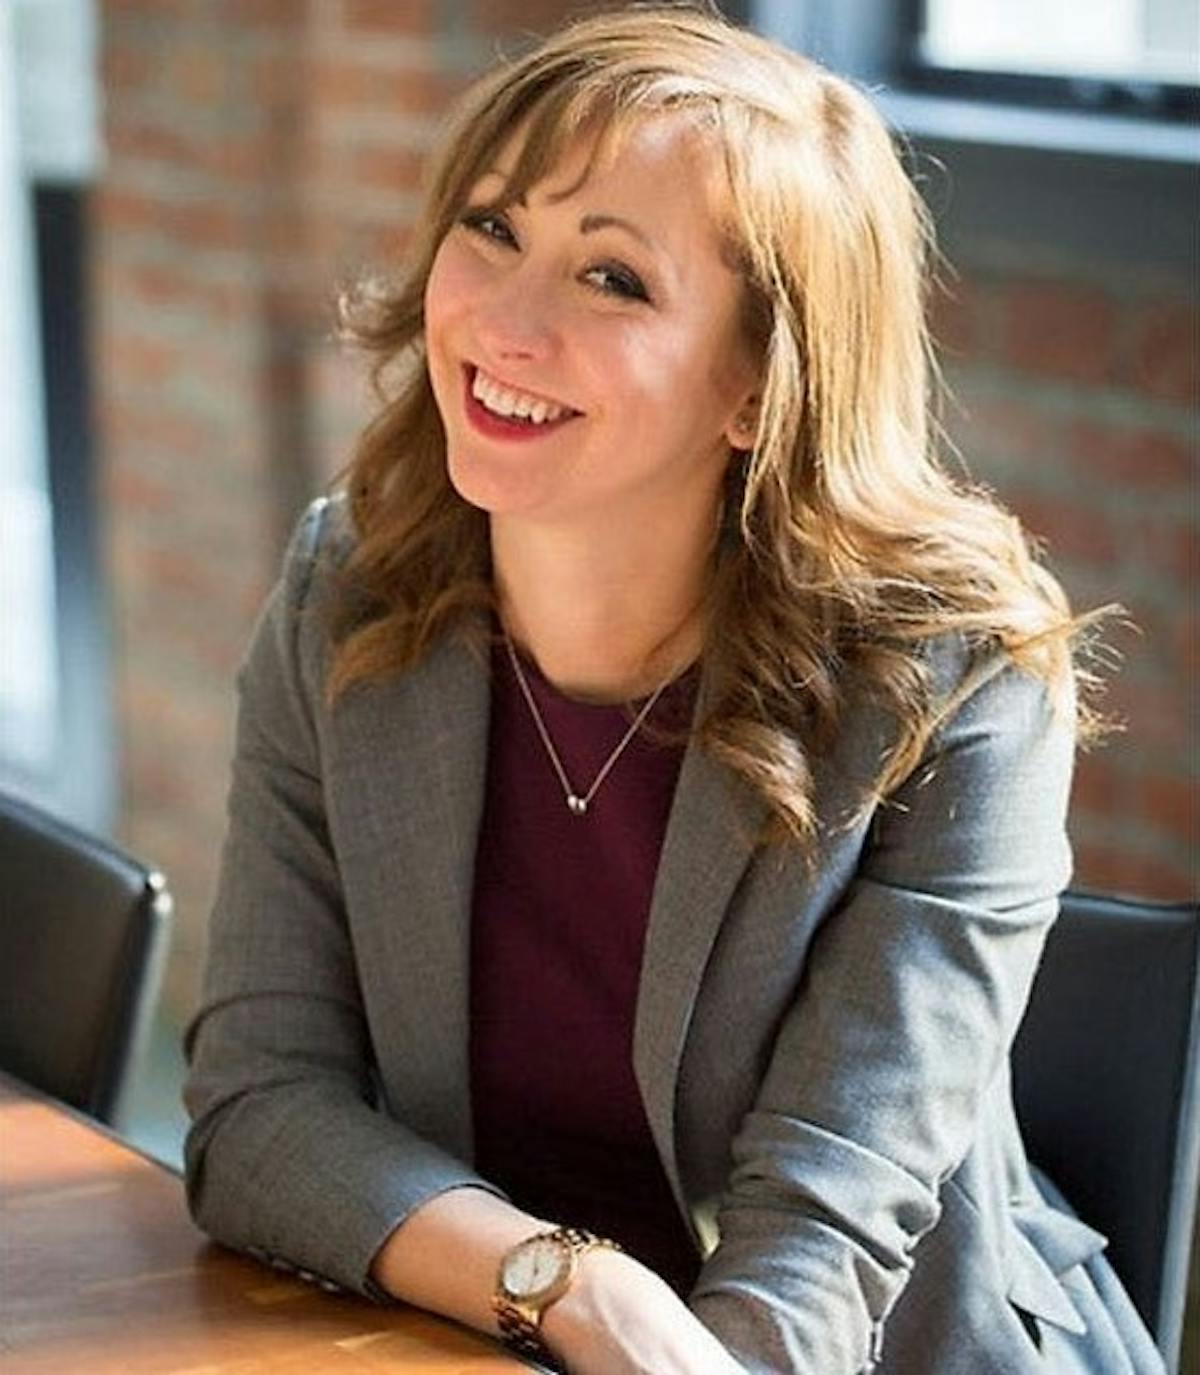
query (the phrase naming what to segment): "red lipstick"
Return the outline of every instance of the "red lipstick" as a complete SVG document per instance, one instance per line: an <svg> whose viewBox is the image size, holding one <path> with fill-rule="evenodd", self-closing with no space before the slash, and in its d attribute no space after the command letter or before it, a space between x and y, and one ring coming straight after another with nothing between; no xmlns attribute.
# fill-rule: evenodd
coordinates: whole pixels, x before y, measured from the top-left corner
<svg viewBox="0 0 1200 1375"><path fill-rule="evenodd" d="M557 431L572 420L578 418L579 412L568 412L557 419L538 424L524 420L500 416L490 411L473 395L472 388L476 370L473 365L463 365L464 387L464 405L468 419L475 429L488 437L506 440L527 441L543 438Z"/></svg>

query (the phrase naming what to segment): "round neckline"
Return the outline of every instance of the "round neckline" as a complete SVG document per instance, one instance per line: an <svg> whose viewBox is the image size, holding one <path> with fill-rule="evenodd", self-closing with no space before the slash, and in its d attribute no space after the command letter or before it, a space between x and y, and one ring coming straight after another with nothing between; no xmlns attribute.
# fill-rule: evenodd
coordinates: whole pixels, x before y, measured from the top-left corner
<svg viewBox="0 0 1200 1375"><path fill-rule="evenodd" d="M658 691L661 698L670 698L694 677L699 674L702 659L696 658L663 685L661 689L653 689L634 698L601 701L577 696L565 691L546 676L533 658L517 641L513 640L512 647L529 678L531 687L535 687L555 701L569 708L582 709L598 712L616 712L625 715L631 710L636 712ZM500 630L496 645L507 667L511 670L504 647L504 632Z"/></svg>

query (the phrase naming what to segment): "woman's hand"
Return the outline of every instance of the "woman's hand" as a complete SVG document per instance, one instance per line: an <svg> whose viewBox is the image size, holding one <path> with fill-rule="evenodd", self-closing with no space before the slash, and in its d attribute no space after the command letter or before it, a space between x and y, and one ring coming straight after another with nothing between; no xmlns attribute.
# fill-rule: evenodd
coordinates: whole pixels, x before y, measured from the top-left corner
<svg viewBox="0 0 1200 1375"><path fill-rule="evenodd" d="M628 1255L610 1250L592 1250L581 1256L575 1281L565 1295L546 1311L541 1327L543 1338L572 1375L744 1375L743 1369L661 1278Z"/></svg>

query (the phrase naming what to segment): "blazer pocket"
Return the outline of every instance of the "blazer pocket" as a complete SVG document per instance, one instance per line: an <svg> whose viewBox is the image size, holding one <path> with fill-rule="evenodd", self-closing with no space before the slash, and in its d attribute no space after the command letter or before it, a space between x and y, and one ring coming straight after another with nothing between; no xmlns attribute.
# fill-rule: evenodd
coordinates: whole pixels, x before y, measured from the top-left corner
<svg viewBox="0 0 1200 1375"><path fill-rule="evenodd" d="M1087 1261L1107 1245L1107 1238L1078 1219L1040 1201L1010 1205L1007 1256L1008 1299L1018 1308L1076 1334L1086 1333L1086 1325L1058 1276Z"/></svg>

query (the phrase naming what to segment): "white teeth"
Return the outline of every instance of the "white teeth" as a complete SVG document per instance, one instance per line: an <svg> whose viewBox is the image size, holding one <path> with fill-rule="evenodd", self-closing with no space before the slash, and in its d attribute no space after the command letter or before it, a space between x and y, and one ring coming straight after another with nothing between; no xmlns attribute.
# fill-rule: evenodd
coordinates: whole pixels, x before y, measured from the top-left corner
<svg viewBox="0 0 1200 1375"><path fill-rule="evenodd" d="M567 413L567 408L527 394L513 392L487 377L477 367L472 384L472 394L489 410L501 416L523 418L539 425L556 419Z"/></svg>

